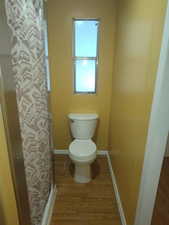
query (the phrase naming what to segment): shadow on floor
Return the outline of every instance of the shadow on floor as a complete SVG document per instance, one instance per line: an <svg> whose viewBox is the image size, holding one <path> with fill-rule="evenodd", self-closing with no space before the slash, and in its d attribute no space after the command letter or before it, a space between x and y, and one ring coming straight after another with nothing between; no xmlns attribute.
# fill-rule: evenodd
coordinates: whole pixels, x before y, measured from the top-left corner
<svg viewBox="0 0 169 225"><path fill-rule="evenodd" d="M100 172L100 168L99 164L97 160L96 160L92 163L91 168L92 179L94 179L98 176ZM69 167L70 173L73 179L75 168L74 164L71 162Z"/></svg>

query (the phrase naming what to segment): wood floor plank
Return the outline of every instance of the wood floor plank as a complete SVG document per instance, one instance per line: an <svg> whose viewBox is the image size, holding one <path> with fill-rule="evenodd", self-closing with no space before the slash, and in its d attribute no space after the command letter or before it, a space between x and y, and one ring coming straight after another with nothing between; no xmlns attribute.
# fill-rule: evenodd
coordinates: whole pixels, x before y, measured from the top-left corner
<svg viewBox="0 0 169 225"><path fill-rule="evenodd" d="M91 182L87 184L79 184L75 183L73 179L74 167L70 160L68 156L56 155L55 158L55 163L56 179L58 191L52 217L51 225L121 225L120 218L118 211L116 202L115 195L112 188L112 184L106 157L104 156L99 156L96 161L92 165L92 176L93 178Z"/></svg>
<svg viewBox="0 0 169 225"><path fill-rule="evenodd" d="M151 225L169 225L169 157L166 157L164 160L162 169L160 177L160 181L159 183L157 195L154 209L153 216L152 220Z"/></svg>

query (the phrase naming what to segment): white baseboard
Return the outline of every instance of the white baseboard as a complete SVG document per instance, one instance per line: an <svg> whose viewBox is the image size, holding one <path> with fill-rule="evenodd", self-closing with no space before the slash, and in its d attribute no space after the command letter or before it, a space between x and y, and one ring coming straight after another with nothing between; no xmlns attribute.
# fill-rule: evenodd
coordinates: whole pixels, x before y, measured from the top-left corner
<svg viewBox="0 0 169 225"><path fill-rule="evenodd" d="M53 154L60 155L68 155L68 149L54 149L53 152ZM109 150L97 150L97 155L107 155L108 151Z"/></svg>
<svg viewBox="0 0 169 225"><path fill-rule="evenodd" d="M43 216L41 225L50 225L51 220L54 206L55 201L56 197L57 190L56 185L53 188L52 186L49 196L48 201L45 208Z"/></svg>
<svg viewBox="0 0 169 225"><path fill-rule="evenodd" d="M68 155L68 149L54 149L53 152L53 154L62 155Z"/></svg>
<svg viewBox="0 0 169 225"><path fill-rule="evenodd" d="M107 158L109 168L111 177L114 190L116 199L119 212L122 225L127 225L125 216L121 201L120 196L118 189L118 188L115 176L112 165L110 157L109 152L108 150L98 150L97 153L97 155L105 155ZM68 150L66 149L55 149L54 151L53 149L53 154L58 155L68 155Z"/></svg>
<svg viewBox="0 0 169 225"><path fill-rule="evenodd" d="M113 169L109 153L107 150L107 157L109 168L112 181L114 189L116 200L119 212L122 225L127 225L127 224L123 208L122 203L120 198L120 194L119 193L117 184L115 175Z"/></svg>

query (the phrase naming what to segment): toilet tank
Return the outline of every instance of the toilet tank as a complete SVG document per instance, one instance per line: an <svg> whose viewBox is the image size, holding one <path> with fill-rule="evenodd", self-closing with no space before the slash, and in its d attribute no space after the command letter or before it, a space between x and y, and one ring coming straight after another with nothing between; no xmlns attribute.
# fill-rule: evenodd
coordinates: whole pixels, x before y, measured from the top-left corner
<svg viewBox="0 0 169 225"><path fill-rule="evenodd" d="M70 113L68 116L68 117L70 121L70 127L72 134L75 139L91 139L93 136L96 128L98 117L98 115L96 114L82 114Z"/></svg>

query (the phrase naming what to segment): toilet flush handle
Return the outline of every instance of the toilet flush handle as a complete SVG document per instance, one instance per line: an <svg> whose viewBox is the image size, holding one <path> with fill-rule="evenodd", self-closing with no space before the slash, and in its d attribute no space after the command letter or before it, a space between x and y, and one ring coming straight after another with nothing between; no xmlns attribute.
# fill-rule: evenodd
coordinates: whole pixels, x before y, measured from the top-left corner
<svg viewBox="0 0 169 225"><path fill-rule="evenodd" d="M72 119L70 119L71 123L74 123L74 120Z"/></svg>

